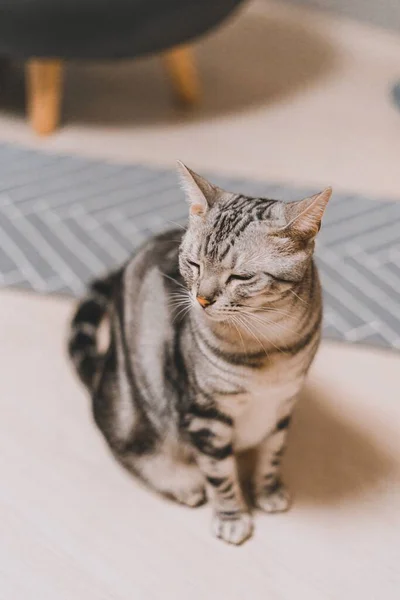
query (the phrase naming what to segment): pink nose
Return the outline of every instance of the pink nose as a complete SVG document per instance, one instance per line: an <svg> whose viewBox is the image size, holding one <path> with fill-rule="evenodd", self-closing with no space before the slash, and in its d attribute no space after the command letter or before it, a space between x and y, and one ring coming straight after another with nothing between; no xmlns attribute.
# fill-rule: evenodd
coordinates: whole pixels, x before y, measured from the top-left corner
<svg viewBox="0 0 400 600"><path fill-rule="evenodd" d="M205 308L212 303L206 298L202 296L197 296L196 298L200 305L204 308Z"/></svg>

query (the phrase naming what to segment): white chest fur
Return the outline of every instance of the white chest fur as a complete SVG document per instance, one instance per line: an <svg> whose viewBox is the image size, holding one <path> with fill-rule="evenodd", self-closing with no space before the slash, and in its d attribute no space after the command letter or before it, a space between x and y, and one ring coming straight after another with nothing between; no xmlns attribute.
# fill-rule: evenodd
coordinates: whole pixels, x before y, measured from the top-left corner
<svg viewBox="0 0 400 600"><path fill-rule="evenodd" d="M278 421L290 412L303 383L303 377L284 382L272 381L260 374L252 383L248 393L242 396L232 396L223 399L224 408L230 412L234 418L235 423L234 444L235 449L239 451L245 450L256 446L275 428Z"/></svg>
<svg viewBox="0 0 400 600"><path fill-rule="evenodd" d="M293 355L274 353L261 368L255 368L244 366L234 366L218 357L210 358L206 347L203 353L199 354L198 366L199 370L198 380L203 382L211 395L216 389L222 392L214 397L223 412L230 415L234 421L234 435L233 440L234 448L240 451L255 447L276 427L278 421L290 413L297 396L302 387L309 364L309 357L306 350Z"/></svg>

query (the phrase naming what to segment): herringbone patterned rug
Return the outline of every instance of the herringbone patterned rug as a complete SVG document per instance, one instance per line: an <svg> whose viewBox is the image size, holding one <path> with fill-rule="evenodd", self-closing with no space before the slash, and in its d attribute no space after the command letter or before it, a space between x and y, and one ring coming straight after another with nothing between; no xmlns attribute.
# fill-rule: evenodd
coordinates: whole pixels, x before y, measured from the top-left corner
<svg viewBox="0 0 400 600"><path fill-rule="evenodd" d="M0 148L0 285L32 289L40 293L81 294L88 279L122 262L148 236L186 220L187 209L174 171L127 165L119 165L63 155L49 155L41 152L4 144ZM335 193L323 223L318 246L318 258L325 295L324 335L333 338L400 349L400 204ZM290 200L297 199L320 190L295 189L274 184L211 176L211 180L228 189L254 195Z"/></svg>

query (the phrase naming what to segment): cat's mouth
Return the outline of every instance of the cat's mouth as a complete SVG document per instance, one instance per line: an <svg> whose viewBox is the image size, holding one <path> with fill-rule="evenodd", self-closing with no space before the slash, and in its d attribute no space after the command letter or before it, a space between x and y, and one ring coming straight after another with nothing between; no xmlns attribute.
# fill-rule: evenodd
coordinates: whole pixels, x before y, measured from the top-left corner
<svg viewBox="0 0 400 600"><path fill-rule="evenodd" d="M233 316L230 312L221 308L216 307L212 304L204 307L196 303L196 309L198 313L206 316L210 320L216 322L221 322L228 321L230 316Z"/></svg>
<svg viewBox="0 0 400 600"><path fill-rule="evenodd" d="M264 304L263 306L240 305L236 305L230 308L220 308L211 306L201 310L201 311L210 321L229 324L245 322L256 319L257 323L268 313L269 316L282 312Z"/></svg>
<svg viewBox="0 0 400 600"><path fill-rule="evenodd" d="M207 317L207 318L211 320L211 321L220 322L228 322L229 320L229 315L222 313L213 313L207 312L205 313Z"/></svg>
<svg viewBox="0 0 400 600"><path fill-rule="evenodd" d="M233 310L218 308L212 306L207 308L203 309L203 314L211 321L229 324L236 320L235 319L239 318L241 314L244 314L244 311L239 309Z"/></svg>

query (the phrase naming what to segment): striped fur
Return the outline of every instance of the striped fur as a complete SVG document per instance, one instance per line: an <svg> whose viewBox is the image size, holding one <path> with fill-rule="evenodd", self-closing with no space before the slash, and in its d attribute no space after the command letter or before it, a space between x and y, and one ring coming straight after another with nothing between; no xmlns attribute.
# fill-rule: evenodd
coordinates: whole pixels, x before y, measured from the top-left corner
<svg viewBox="0 0 400 600"><path fill-rule="evenodd" d="M72 361L82 382L91 389L93 384L93 380L98 370L98 364L100 357L97 348L97 332L100 324L107 311L109 305L111 301L114 284L117 275L113 275L101 280L94 281L89 288L87 297L81 302L72 321L68 349Z"/></svg>
<svg viewBox="0 0 400 600"><path fill-rule="evenodd" d="M81 303L73 320L69 350L80 377L91 393L95 420L116 458L128 469L152 488L189 506L196 506L204 501L207 489L214 506L214 534L230 543L240 544L252 533L252 522L238 479L236 453L254 447L257 455L253 479L254 502L266 512L285 510L289 504L289 498L280 477L280 465L295 401L319 344L322 310L318 275L312 259L314 240L330 191L288 206L278 201L231 194L217 188L181 165L182 175L191 205L191 215L187 232L171 231L149 240L117 274L92 284L87 299ZM110 343L105 353L98 352L96 332L105 313L109 321Z"/></svg>

